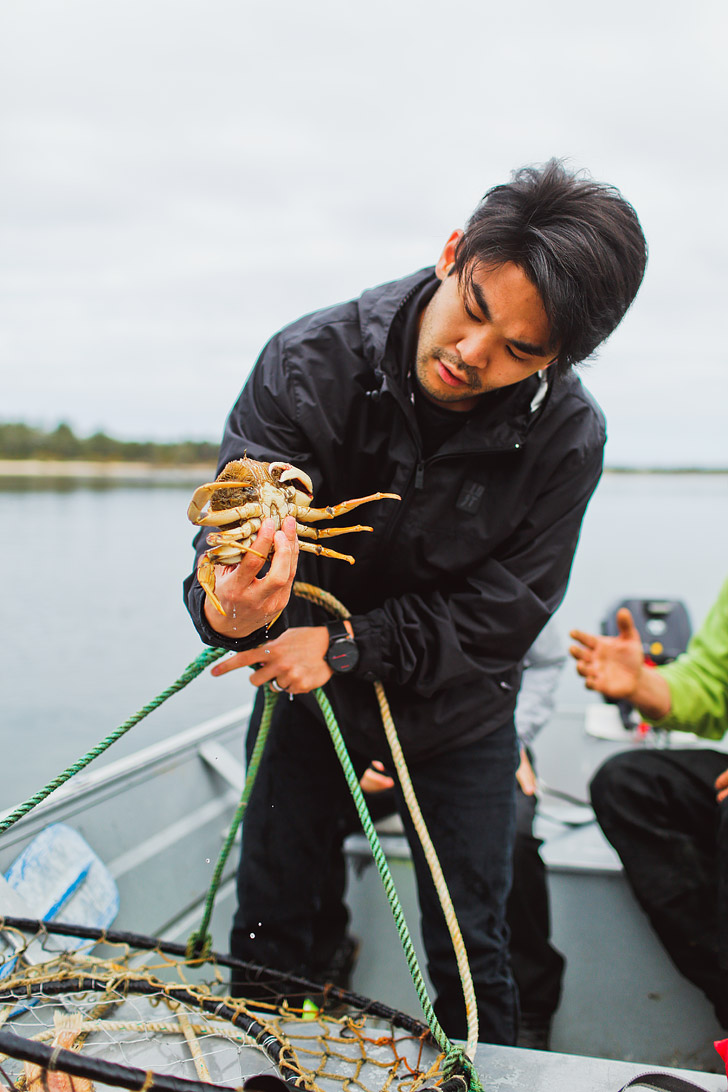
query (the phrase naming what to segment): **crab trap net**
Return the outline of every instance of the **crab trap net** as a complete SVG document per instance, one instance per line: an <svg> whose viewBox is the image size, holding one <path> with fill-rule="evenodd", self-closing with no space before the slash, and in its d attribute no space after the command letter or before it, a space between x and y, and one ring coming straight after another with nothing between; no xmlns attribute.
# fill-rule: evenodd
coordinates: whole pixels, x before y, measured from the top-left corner
<svg viewBox="0 0 728 1092"><path fill-rule="evenodd" d="M7 917L0 919L0 1083L21 1092L87 1092L102 1087L181 1092L237 1088L265 1092L288 1086L329 1092L340 1088L346 1092L413 1091L433 1086L463 1092L469 1082L461 1076L445 1076L444 1058L423 1022L331 985L322 986L212 953L203 960L187 957L184 947L134 935ZM227 996L231 967L250 984L248 999ZM74 950L67 949L68 936L74 935Z"/></svg>

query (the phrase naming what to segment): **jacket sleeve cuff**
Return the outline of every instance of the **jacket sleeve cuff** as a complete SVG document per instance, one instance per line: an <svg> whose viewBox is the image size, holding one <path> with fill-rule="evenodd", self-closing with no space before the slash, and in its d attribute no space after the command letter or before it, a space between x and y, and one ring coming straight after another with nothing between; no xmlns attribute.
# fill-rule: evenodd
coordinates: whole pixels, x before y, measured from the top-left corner
<svg viewBox="0 0 728 1092"><path fill-rule="evenodd" d="M191 576L185 583L185 600L194 625L202 641L209 646L223 648L233 651L246 651L280 635L287 628L283 612L270 627L262 627L243 637L235 638L224 636L211 627L204 613L204 605L205 593L195 577Z"/></svg>
<svg viewBox="0 0 728 1092"><path fill-rule="evenodd" d="M381 627L377 625L376 612L366 615L352 615L350 619L359 653L359 660L356 667L350 674L370 682L381 679L383 663L381 654L382 644L382 638Z"/></svg>

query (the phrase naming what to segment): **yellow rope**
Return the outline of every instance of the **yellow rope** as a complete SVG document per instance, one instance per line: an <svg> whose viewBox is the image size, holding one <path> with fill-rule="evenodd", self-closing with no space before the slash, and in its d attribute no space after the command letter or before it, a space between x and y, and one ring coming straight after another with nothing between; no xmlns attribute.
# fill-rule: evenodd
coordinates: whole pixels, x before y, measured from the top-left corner
<svg viewBox="0 0 728 1092"><path fill-rule="evenodd" d="M200 1080L207 1083L213 1083L198 1042L196 1032L185 1013L178 1009L176 1017L189 1048L195 1067L195 1069Z"/></svg>
<svg viewBox="0 0 728 1092"><path fill-rule="evenodd" d="M475 992L464 942L441 866L417 801L383 686L380 681L374 683L385 732L404 797L414 826L420 840L433 880L454 948L465 1001L467 1024L466 1054L472 1060L475 1055L478 1039L478 1019ZM324 590L302 582L294 582L293 589L296 595L323 606L331 613L342 618L351 617L350 613L339 600Z"/></svg>

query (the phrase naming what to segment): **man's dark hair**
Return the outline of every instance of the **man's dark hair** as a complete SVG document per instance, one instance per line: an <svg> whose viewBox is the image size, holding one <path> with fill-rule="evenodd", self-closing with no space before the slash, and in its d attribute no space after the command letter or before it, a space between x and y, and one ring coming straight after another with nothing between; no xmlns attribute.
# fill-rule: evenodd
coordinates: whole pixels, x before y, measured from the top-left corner
<svg viewBox="0 0 728 1092"><path fill-rule="evenodd" d="M570 173L559 160L552 159L542 167L525 167L513 173L512 182L491 188L470 218L456 249L454 271L467 295L477 267L517 263L538 290L550 323L553 347L559 346L555 365L560 372L587 358L620 322L636 294L644 274L648 249L636 212L617 189L576 173Z"/></svg>

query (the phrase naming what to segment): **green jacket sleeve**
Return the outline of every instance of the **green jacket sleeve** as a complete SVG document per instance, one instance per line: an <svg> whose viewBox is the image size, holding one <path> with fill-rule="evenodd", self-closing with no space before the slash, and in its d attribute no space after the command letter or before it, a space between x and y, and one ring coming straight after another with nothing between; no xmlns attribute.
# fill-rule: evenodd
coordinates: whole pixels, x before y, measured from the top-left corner
<svg viewBox="0 0 728 1092"><path fill-rule="evenodd" d="M724 584L704 623L691 640L686 651L673 662L658 669L668 683L671 697L671 710L667 716L653 723L656 727L689 731L709 738L720 739L728 729L728 579Z"/></svg>

